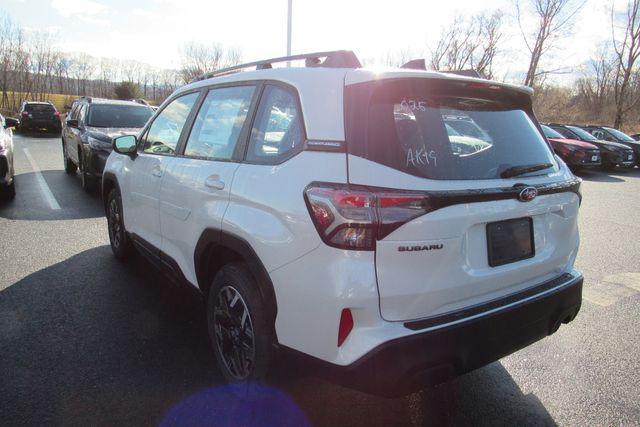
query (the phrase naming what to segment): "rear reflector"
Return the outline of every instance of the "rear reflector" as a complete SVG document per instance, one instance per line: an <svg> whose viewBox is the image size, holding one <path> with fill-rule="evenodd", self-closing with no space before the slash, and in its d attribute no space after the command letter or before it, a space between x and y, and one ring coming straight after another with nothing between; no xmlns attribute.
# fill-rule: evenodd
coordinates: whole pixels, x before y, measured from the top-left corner
<svg viewBox="0 0 640 427"><path fill-rule="evenodd" d="M341 315L339 327L338 336L337 346L340 347L344 342L352 330L354 325L352 314L350 309L343 309Z"/></svg>

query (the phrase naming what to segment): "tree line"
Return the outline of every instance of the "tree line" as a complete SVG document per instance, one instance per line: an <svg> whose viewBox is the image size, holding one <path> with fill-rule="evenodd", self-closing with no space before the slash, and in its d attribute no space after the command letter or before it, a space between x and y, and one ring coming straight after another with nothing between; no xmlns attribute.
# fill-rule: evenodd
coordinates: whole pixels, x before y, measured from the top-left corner
<svg viewBox="0 0 640 427"><path fill-rule="evenodd" d="M612 38L604 41L597 55L585 64L558 67L548 66L561 40L572 35L575 23L587 0L513 0L513 11L489 10L473 16L458 16L444 25L438 39L421 53L428 67L434 70L453 70L474 69L487 78L511 81L535 87L534 105L540 120L581 123L600 122L627 129L637 129L640 119L638 108L640 101L640 0L625 0L621 7L613 0L608 18ZM208 71L240 63L242 59L241 51L216 44L186 43L180 50L180 65L178 69L162 69L135 61L93 57L84 53L70 54L56 49L53 37L46 33L27 33L5 16L0 19L0 108L15 111L22 99L45 99L49 93L106 97L127 96L138 97L159 103L177 87ZM506 68L522 65L504 59L515 55L505 47L505 29L509 19L519 31L525 50L516 54L526 58L526 72L519 78L506 72L499 75L496 63L507 63ZM365 58L365 62L381 62L391 65L401 65L414 57L411 47L375 59ZM579 75L568 84L556 84L553 77L559 74Z"/></svg>
<svg viewBox="0 0 640 427"><path fill-rule="evenodd" d="M6 112L15 112L24 99L41 101L50 99L50 94L62 94L70 97L89 96L108 98L143 98L157 105L177 88L204 72L224 66L240 63L241 53L235 49L227 49L218 44L205 45L194 43L185 44L181 50L181 67L177 70L154 67L134 60L120 60L109 58L97 58L84 53L67 53L56 49L54 36L45 32L27 33L12 21L7 15L0 17L0 109Z"/></svg>

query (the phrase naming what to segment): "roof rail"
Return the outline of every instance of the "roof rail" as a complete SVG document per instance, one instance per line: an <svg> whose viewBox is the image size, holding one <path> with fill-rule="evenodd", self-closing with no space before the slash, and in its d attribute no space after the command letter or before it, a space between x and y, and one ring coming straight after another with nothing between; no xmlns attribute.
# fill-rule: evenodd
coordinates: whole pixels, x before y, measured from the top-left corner
<svg viewBox="0 0 640 427"><path fill-rule="evenodd" d="M304 59L306 67L348 68L360 68L361 64L357 57L352 51L346 50L339 50L337 51L329 51L304 54L274 58L237 65L209 72L202 75L191 80L191 83L231 73L240 71L246 68L256 67L256 70L270 69L274 63L280 63ZM322 62L321 58L325 58Z"/></svg>

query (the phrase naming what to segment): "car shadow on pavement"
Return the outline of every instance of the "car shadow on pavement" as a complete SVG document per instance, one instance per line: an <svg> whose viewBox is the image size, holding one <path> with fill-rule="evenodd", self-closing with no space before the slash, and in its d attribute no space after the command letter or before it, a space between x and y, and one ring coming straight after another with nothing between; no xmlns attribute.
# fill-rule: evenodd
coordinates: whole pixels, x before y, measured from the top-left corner
<svg viewBox="0 0 640 427"><path fill-rule="evenodd" d="M609 171L594 169L585 169L574 172L576 175L586 181L616 183L625 181L624 177L640 177L640 169L635 168L633 169L616 169Z"/></svg>
<svg viewBox="0 0 640 427"><path fill-rule="evenodd" d="M17 136L18 135L27 138L42 139L46 139L57 138L61 137L61 132L55 132L35 131L28 130L30 131L14 131L13 134Z"/></svg>
<svg viewBox="0 0 640 427"><path fill-rule="evenodd" d="M208 342L203 300L194 288L176 285L166 280L146 261L137 256L125 264L114 259L108 246L101 246L80 253L64 261L36 272L1 290L0 295L0 425L33 424L115 425L156 424L195 397L199 397L197 424L236 425L237 419L229 416L243 407L225 392ZM553 425L554 421L534 394L524 395L501 363L495 363L448 383L403 398L385 399L347 389L307 375L275 376L266 387L274 392L266 407L272 416L282 412L285 405L293 405L312 425L389 425L532 424ZM191 409L187 413L192 419L172 418L167 425L178 425L195 420ZM280 418L278 424L293 425L291 419ZM259 426L262 419L254 419Z"/></svg>
<svg viewBox="0 0 640 427"><path fill-rule="evenodd" d="M61 170L44 170L40 172L60 209L52 209L43 192L38 174L32 172L15 175L16 197L12 200L0 200L0 217L15 220L60 220L94 218L104 216L104 210L99 189L98 187L91 194L82 190L79 174L70 175Z"/></svg>

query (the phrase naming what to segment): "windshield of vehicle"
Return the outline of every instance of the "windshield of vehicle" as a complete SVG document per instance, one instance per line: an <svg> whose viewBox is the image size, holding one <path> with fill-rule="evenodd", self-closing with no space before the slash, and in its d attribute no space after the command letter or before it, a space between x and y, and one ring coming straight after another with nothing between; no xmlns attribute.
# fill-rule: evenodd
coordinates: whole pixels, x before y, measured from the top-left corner
<svg viewBox="0 0 640 427"><path fill-rule="evenodd" d="M596 137L583 129L575 126L566 126L568 129L574 133L583 140L588 141L596 141L597 139Z"/></svg>
<svg viewBox="0 0 640 427"><path fill-rule="evenodd" d="M635 140L629 136L622 132L616 129L607 127L603 127L603 129L604 129L618 139L618 140L626 142L635 142Z"/></svg>
<svg viewBox="0 0 640 427"><path fill-rule="evenodd" d="M116 128L142 128L153 114L153 110L147 106L139 105L103 105L93 104L89 109L87 125L93 127Z"/></svg>
<svg viewBox="0 0 640 427"><path fill-rule="evenodd" d="M432 179L448 180L496 179L506 176L503 171L535 166L530 173L545 174L557 169L551 150L527 112L526 101L518 94L508 91L471 90L460 86L468 83L434 83L432 79L402 79L383 83L358 84L347 90L347 103L350 111L347 126L349 152L354 154L416 176ZM362 106L369 97L368 105ZM540 169L539 165L550 165Z"/></svg>
<svg viewBox="0 0 640 427"><path fill-rule="evenodd" d="M551 128L545 125L541 125L543 132L547 138L555 138L564 139L563 135Z"/></svg>
<svg viewBox="0 0 640 427"><path fill-rule="evenodd" d="M47 104L26 104L25 107L25 111L30 112L55 112L55 109L53 105Z"/></svg>

